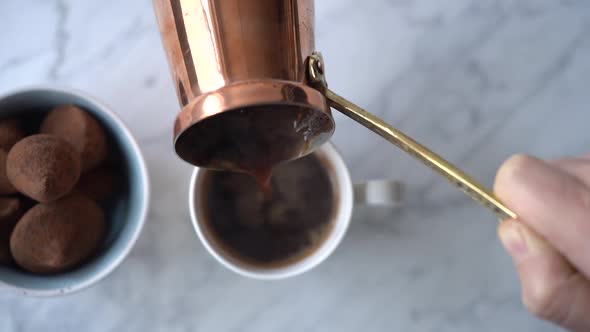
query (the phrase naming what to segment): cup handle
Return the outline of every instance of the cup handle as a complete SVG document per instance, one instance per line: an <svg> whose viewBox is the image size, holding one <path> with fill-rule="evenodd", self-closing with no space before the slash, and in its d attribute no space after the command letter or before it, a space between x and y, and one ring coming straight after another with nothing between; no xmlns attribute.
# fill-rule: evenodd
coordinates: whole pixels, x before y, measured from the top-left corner
<svg viewBox="0 0 590 332"><path fill-rule="evenodd" d="M372 180L354 185L354 201L355 205L381 206L386 207L394 207L396 208L401 206L403 202L403 196L404 188L402 183L398 181L383 179L385 180Z"/></svg>

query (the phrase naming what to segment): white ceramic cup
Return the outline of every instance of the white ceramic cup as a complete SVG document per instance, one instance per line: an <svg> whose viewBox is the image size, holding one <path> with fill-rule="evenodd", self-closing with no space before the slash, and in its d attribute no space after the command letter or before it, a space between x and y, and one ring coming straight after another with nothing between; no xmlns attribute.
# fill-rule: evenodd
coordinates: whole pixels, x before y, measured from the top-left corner
<svg viewBox="0 0 590 332"><path fill-rule="evenodd" d="M200 206L203 200L199 199L202 189L202 176L204 172L197 167L193 172L189 188L189 206L193 226L201 242L212 256L227 268L241 275L255 279L268 280L282 279L292 277L308 271L327 259L340 243L348 229L354 204L360 204L398 207L401 202L402 187L400 182L388 180L376 180L358 184L353 186L348 169L341 156L332 144L327 143L314 152L331 174L333 185L339 201L334 205L338 208L335 214L334 225L324 239L312 253L290 264L269 267L265 266L258 266L242 261L224 250L207 230L207 226L203 225L205 221L199 212L207 207Z"/></svg>

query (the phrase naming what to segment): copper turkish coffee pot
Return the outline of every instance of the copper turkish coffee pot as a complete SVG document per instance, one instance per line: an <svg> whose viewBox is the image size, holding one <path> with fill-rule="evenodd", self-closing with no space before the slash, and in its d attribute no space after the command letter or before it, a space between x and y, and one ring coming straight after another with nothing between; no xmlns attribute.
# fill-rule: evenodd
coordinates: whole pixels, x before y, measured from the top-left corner
<svg viewBox="0 0 590 332"><path fill-rule="evenodd" d="M182 108L174 124L174 146L179 157L195 166L226 170L256 172L260 169L309 154L332 137L335 126L330 107L336 109L384 138L449 180L475 200L492 211L501 219L516 218L516 214L509 209L490 191L444 159L377 117L331 91L326 82L322 57L314 49L314 0L154 0L155 9L163 41Z"/></svg>

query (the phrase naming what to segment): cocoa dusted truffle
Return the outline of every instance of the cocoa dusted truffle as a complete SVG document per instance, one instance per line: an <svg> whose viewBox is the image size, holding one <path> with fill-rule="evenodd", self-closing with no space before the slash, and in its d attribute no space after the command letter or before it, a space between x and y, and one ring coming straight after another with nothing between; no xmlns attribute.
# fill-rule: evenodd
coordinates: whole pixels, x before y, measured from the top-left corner
<svg viewBox="0 0 590 332"><path fill-rule="evenodd" d="M7 176L6 170L7 158L7 154L4 150L0 149L0 195L12 194L17 192L16 188L12 185Z"/></svg>
<svg viewBox="0 0 590 332"><path fill-rule="evenodd" d="M80 154L66 141L54 135L44 134L37 134L25 138L18 142L10 151L7 158L6 171L8 178L15 188L24 194L40 202L47 202L55 200L69 193L79 179L81 169Z"/></svg>
<svg viewBox="0 0 590 332"><path fill-rule="evenodd" d="M12 147L17 142L22 139L25 135L24 131L21 128L19 121L15 119L2 119L0 122L0 149L4 149L5 151L9 151Z"/></svg>
<svg viewBox="0 0 590 332"><path fill-rule="evenodd" d="M113 168L101 167L90 171L82 175L76 187L77 190L97 202L101 202L105 200L114 193L117 188L117 183L118 177Z"/></svg>
<svg viewBox="0 0 590 332"><path fill-rule="evenodd" d="M56 201L48 203L40 203L28 211L18 222L12 233L10 240L10 248L14 259L19 266L28 271L36 273L58 273L72 268L83 262L95 253L99 247L104 237L106 228L103 212L95 202L81 194L73 194Z"/></svg>
<svg viewBox="0 0 590 332"><path fill-rule="evenodd" d="M10 247L9 243L11 234L16 223L20 217L23 209L21 207L20 200L15 197L7 197L3 198L0 198L0 264L8 264L12 262L12 257L10 251Z"/></svg>
<svg viewBox="0 0 590 332"><path fill-rule="evenodd" d="M105 159L107 154L107 143L106 134L103 128L97 120L87 112L73 105L61 105L50 112L41 125L41 132L44 133L57 135L72 144L81 154L82 170L85 171L95 167Z"/></svg>

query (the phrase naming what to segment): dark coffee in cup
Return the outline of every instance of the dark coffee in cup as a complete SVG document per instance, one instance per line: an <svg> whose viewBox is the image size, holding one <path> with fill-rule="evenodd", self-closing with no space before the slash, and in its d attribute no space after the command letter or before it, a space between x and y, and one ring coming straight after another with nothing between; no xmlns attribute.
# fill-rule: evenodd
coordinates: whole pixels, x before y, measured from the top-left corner
<svg viewBox="0 0 590 332"><path fill-rule="evenodd" d="M220 171L206 171L202 174L200 195L201 217L204 225L205 235L210 238L212 243L234 259L256 265L271 266L290 264L311 254L322 244L331 230L337 209L337 194L334 189L334 181L326 165L313 153L303 158L280 165L273 169L271 181L272 193L266 196L254 177L244 174Z"/></svg>

